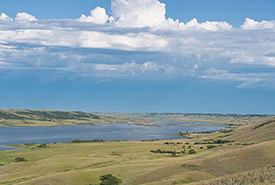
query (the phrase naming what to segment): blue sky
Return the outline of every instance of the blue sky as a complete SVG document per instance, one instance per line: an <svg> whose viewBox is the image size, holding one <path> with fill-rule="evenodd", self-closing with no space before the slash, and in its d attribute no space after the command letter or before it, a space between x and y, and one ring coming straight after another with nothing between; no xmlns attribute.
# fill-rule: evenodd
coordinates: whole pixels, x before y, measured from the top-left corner
<svg viewBox="0 0 275 185"><path fill-rule="evenodd" d="M275 2L271 0L236 1L200 0L195 1L175 0L171 1L145 0L84 0L80 1L72 0L11 0L1 2L0 15L0 108L42 109L120 112L151 112L226 113L260 113L267 114L274 113L275 103Z"/></svg>

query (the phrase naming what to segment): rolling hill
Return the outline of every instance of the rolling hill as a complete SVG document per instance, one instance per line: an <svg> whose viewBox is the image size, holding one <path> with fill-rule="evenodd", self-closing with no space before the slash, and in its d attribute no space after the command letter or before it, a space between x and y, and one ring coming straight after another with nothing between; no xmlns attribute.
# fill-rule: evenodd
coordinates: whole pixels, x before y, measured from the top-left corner
<svg viewBox="0 0 275 185"><path fill-rule="evenodd" d="M96 114L77 111L73 112L74 111L60 111L38 110L12 110L2 109L0 112L0 126L57 126L61 126L88 125L97 124L120 123L126 123L129 121L126 119L119 118L108 116L100 115Z"/></svg>

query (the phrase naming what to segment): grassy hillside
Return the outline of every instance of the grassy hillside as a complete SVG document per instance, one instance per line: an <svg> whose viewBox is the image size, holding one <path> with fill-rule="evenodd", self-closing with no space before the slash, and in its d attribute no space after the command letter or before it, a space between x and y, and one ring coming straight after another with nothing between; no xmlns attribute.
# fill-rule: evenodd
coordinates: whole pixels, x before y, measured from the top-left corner
<svg viewBox="0 0 275 185"><path fill-rule="evenodd" d="M172 113L100 113L98 114L112 116L120 118L125 118L130 119L136 122L141 122L148 123L161 121L174 122L204 122L221 123L238 125L242 125L258 123L265 121L266 119L270 119L274 117L273 115L251 115L229 114L204 114Z"/></svg>
<svg viewBox="0 0 275 185"><path fill-rule="evenodd" d="M130 123L146 125L150 125L157 124L153 122L209 122L221 124L225 124L227 126L238 126L262 122L267 119L270 119L275 116L267 115L248 115L226 114L184 114L162 113L89 113L77 111L60 111L38 110L14 110L0 109L0 127L9 126L63 126L86 125L98 124L119 123Z"/></svg>
<svg viewBox="0 0 275 185"><path fill-rule="evenodd" d="M80 185L99 184L99 177L106 174L110 173L122 180L122 184L127 185L173 185L193 183L197 183L205 185L226 183L230 185L239 179L243 181L241 184L272 184L275 179L274 173L275 157L275 119L274 119L255 124L244 126L232 131L230 130L212 133L189 134L191 139L166 141L112 142L72 143L49 144L45 148L38 144L18 145L26 148L22 150L8 151L0 151L0 164L4 165L0 170L0 184L6 185L10 184L31 185L44 185L48 184L55 185ZM22 157L28 161L23 162L15 162L16 157Z"/></svg>
<svg viewBox="0 0 275 185"><path fill-rule="evenodd" d="M257 124L248 125L244 127L238 129L233 133L228 136L227 139L233 139L243 143L248 143L250 142L257 143L265 141L275 140L275 132L274 134L275 126L275 119L267 119L267 120Z"/></svg>
<svg viewBox="0 0 275 185"><path fill-rule="evenodd" d="M7 126L54 126L77 125L83 125L100 124L128 122L128 120L126 119L119 118L108 116L99 115L95 114L82 112L58 111L36 110L6 110L2 109L4 110L0 110L0 127Z"/></svg>

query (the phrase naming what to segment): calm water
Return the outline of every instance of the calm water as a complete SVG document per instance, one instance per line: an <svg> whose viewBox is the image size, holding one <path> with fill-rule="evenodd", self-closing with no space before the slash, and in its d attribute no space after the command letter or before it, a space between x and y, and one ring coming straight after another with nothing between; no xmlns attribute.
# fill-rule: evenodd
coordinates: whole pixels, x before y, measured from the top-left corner
<svg viewBox="0 0 275 185"><path fill-rule="evenodd" d="M108 141L113 140L128 140L135 141L142 140L163 139L161 140L170 139L178 139L183 137L176 136L172 136L173 133L184 132L191 132L212 131L224 128L215 126L214 127L204 126L160 126L162 127L154 126L142 126L126 124L110 124L108 125L79 126L71 127L70 126L62 127L0 127L0 150L15 149L11 147L6 147L3 145L12 144L39 143L51 143L66 142L70 142L75 139L86 140L90 140L98 138Z"/></svg>

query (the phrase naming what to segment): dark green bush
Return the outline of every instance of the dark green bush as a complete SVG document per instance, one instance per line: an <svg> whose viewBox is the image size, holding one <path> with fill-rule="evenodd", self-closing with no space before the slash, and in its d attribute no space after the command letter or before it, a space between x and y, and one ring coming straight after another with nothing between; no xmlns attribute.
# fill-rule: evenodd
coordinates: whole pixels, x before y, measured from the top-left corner
<svg viewBox="0 0 275 185"><path fill-rule="evenodd" d="M177 153L176 151L173 151L171 154L172 157L176 157Z"/></svg>
<svg viewBox="0 0 275 185"><path fill-rule="evenodd" d="M122 183L121 179L120 179L116 177L111 174L106 174L108 175L104 175L100 177L101 182L100 185L118 185Z"/></svg>
<svg viewBox="0 0 275 185"><path fill-rule="evenodd" d="M218 147L213 145L209 145L208 144L207 149L211 149L216 147Z"/></svg>
<svg viewBox="0 0 275 185"><path fill-rule="evenodd" d="M44 143L37 146L39 148L47 148L48 147L47 144Z"/></svg>
<svg viewBox="0 0 275 185"><path fill-rule="evenodd" d="M106 142L102 139L97 138L97 139L90 140L86 140L82 141L80 139L76 139L71 142L73 143L83 143L96 142Z"/></svg>
<svg viewBox="0 0 275 185"><path fill-rule="evenodd" d="M197 152L193 149L190 149L188 153L189 154L195 154Z"/></svg>
<svg viewBox="0 0 275 185"><path fill-rule="evenodd" d="M180 154L183 152L176 152L175 150L173 151L169 151L158 149L156 150L151 150L152 153L158 153L167 154L171 154L173 158L174 156L175 158L176 154Z"/></svg>
<svg viewBox="0 0 275 185"><path fill-rule="evenodd" d="M76 139L71 142L73 143L80 143L82 141L80 139Z"/></svg>
<svg viewBox="0 0 275 185"><path fill-rule="evenodd" d="M15 162L26 162L27 160L25 158L21 157L16 157L15 160Z"/></svg>

